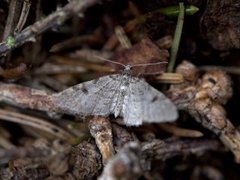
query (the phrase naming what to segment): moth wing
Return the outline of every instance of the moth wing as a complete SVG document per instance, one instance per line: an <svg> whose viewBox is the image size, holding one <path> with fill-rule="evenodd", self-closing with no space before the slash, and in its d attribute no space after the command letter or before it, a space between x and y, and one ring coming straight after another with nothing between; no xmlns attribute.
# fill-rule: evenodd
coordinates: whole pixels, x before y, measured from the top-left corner
<svg viewBox="0 0 240 180"><path fill-rule="evenodd" d="M130 126L135 126L140 125L144 122L154 122L158 123L163 122L171 122L175 121L178 117L178 112L175 105L162 93L151 86L142 79L136 78L132 78L132 81L129 86L129 89L125 97L125 99L123 111L123 115L125 123Z"/></svg>
<svg viewBox="0 0 240 180"><path fill-rule="evenodd" d="M82 83L74 86L52 96L59 109L68 114L79 115L97 115L106 116L111 113L111 106L113 98L115 95L117 89L118 91L120 84L120 75L109 75L111 76L106 76L93 80Z"/></svg>
<svg viewBox="0 0 240 180"><path fill-rule="evenodd" d="M143 117L142 110L142 105L144 89L142 89L138 87L135 86L139 84L135 84L130 83L128 89L124 98L122 110L122 114L123 118L124 121L127 126L134 126L141 125L143 121L142 122Z"/></svg>

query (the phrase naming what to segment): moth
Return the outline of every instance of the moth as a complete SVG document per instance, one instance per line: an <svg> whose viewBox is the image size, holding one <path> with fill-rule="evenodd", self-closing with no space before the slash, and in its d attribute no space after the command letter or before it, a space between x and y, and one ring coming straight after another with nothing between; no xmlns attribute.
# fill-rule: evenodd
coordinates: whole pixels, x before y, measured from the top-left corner
<svg viewBox="0 0 240 180"><path fill-rule="evenodd" d="M76 85L52 96L55 103L61 111L81 116L95 115L96 116L104 116L106 117L112 114L116 117L122 117L126 126L138 126L144 123L149 123L174 122L178 117L178 112L176 106L162 93L150 85L142 78L132 76L132 68L138 65L128 65L120 64L125 67L121 74L114 74L105 76Z"/></svg>

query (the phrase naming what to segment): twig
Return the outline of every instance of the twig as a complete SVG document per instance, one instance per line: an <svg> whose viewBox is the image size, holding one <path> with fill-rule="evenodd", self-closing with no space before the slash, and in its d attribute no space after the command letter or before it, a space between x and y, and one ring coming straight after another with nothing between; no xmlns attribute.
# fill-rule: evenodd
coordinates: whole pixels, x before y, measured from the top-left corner
<svg viewBox="0 0 240 180"><path fill-rule="evenodd" d="M18 23L15 28L14 33L15 34L19 33L22 29L26 21L30 10L31 2L30 0L23 0L23 5L19 19Z"/></svg>
<svg viewBox="0 0 240 180"><path fill-rule="evenodd" d="M0 136L0 147L3 147L5 149L10 149L16 147L10 142L11 141L7 139L2 136Z"/></svg>
<svg viewBox="0 0 240 180"><path fill-rule="evenodd" d="M9 11L7 19L6 24L4 31L2 40L5 41L9 35L12 35L17 22L18 18L19 17L21 8L22 0L21 1L17 0L11 0L10 3L9 7Z"/></svg>
<svg viewBox="0 0 240 180"><path fill-rule="evenodd" d="M106 164L109 159L113 156L115 152L114 152L112 136L112 129L110 121L106 118L102 117L95 117L88 121L88 127L92 136L95 138L95 141L102 155L102 160L104 165Z"/></svg>
<svg viewBox="0 0 240 180"><path fill-rule="evenodd" d="M55 64L46 62L42 67L41 67L37 69L33 72L33 74L40 75L51 75L65 73L72 74L70 73L76 74L80 74L86 72L86 69L83 67L75 65L59 64ZM1 76L1 72L0 70L0 74ZM71 60L68 58L67 58L67 59Z"/></svg>
<svg viewBox="0 0 240 180"><path fill-rule="evenodd" d="M202 134L200 131L188 129L178 127L171 124L168 124L164 123L166 124L161 124L159 125L161 129L162 129L167 132L171 133L176 136L183 137L199 137L203 136L203 132Z"/></svg>
<svg viewBox="0 0 240 180"><path fill-rule="evenodd" d="M34 41L36 36L37 36L45 32L50 29L60 25L64 23L67 19L77 14L82 13L89 7L97 3L99 1L97 0L80 0L82 1L76 0L71 0L67 5L53 13L47 16L45 19L41 20L26 28L20 33L15 36L14 38L15 42L13 46L8 46L6 41L0 43L0 56L14 48L18 47L23 44L30 41Z"/></svg>
<svg viewBox="0 0 240 180"><path fill-rule="evenodd" d="M32 109L40 110L50 112L48 111L54 110L52 111L56 110L54 105L49 95L44 91L38 90L20 86L19 85L9 84L0 83L0 101L4 101L16 106L26 107Z"/></svg>
<svg viewBox="0 0 240 180"><path fill-rule="evenodd" d="M178 84L183 82L184 80L182 74L178 73L162 73L162 74L157 76L156 79L157 80L161 82L162 83Z"/></svg>
<svg viewBox="0 0 240 180"><path fill-rule="evenodd" d="M200 154L206 151L212 150L215 151L219 151L219 150L223 151L225 149L220 149L221 145L218 141L210 140L177 140L167 139L165 140L155 140L151 142L147 142L141 143L141 150L146 158L146 159L153 160L160 160L164 161L177 155L182 155L182 156L186 155L195 154Z"/></svg>
<svg viewBox="0 0 240 180"><path fill-rule="evenodd" d="M121 26L117 26L115 29L115 32L116 36L118 39L120 43L123 48L131 48L132 46L132 45L124 30Z"/></svg>
<svg viewBox="0 0 240 180"><path fill-rule="evenodd" d="M0 109L0 120L14 122L25 125L29 126L42 130L51 134L61 139L68 140L73 138L73 136L69 133L61 128L42 119L21 114L18 113Z"/></svg>

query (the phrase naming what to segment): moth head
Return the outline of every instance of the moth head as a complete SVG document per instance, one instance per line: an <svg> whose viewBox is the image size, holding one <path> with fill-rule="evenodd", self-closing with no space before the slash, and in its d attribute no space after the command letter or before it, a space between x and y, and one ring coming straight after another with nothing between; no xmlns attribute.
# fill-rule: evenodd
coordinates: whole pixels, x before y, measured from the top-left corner
<svg viewBox="0 0 240 180"><path fill-rule="evenodd" d="M127 71L131 71L133 68L133 66L129 64L127 65L125 65L125 70Z"/></svg>
<svg viewBox="0 0 240 180"><path fill-rule="evenodd" d="M125 74L130 75L132 71L133 67L132 65L128 64L129 65L124 65L124 69L123 74Z"/></svg>

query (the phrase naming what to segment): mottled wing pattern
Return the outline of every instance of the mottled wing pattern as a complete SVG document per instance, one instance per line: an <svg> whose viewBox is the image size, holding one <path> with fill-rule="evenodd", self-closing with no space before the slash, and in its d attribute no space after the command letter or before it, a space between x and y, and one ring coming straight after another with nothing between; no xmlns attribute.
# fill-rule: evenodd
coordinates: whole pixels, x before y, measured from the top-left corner
<svg viewBox="0 0 240 180"><path fill-rule="evenodd" d="M54 100L58 106L58 108L65 112L69 114L80 115L99 115L106 116L110 114L113 97L115 96L119 89L121 81L121 75L117 74L115 75L105 76L100 78L79 84L65 90L59 93L53 95Z"/></svg>
<svg viewBox="0 0 240 180"><path fill-rule="evenodd" d="M126 125L133 126L141 125L144 122L154 122L158 123L163 122L171 122L176 120L178 116L178 113L176 108L174 104L163 94L162 93L151 86L142 79L132 77L130 80L129 88L125 97L124 101L124 105L122 115L123 113L124 123L125 121Z"/></svg>

